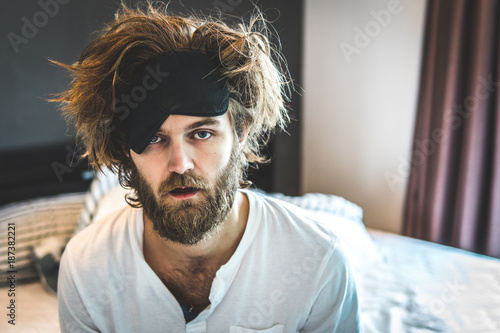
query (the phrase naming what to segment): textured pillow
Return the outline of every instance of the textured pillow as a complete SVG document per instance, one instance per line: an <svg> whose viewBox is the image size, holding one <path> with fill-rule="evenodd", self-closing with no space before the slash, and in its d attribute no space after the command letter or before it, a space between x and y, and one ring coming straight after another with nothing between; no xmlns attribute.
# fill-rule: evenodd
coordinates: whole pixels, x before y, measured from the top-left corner
<svg viewBox="0 0 500 333"><path fill-rule="evenodd" d="M362 221L363 213L361 207L345 199L345 198L333 195L317 193L308 193L301 196L291 197L293 196L287 196L281 193L273 193L268 195L270 196L290 203L309 211L323 212L343 216L351 220Z"/></svg>
<svg viewBox="0 0 500 333"><path fill-rule="evenodd" d="M79 215L83 207L84 197L83 193L67 194L43 198L33 199L6 205L0 208L0 248L4 255L0 256L0 286L6 286L9 282L6 278L11 270L16 270L16 283L27 282L38 278L33 255L33 248L39 246L46 238L53 237L61 239L65 242L71 237L76 227ZM15 227L15 262L10 265L8 261L8 243L10 234L9 223Z"/></svg>
<svg viewBox="0 0 500 333"><path fill-rule="evenodd" d="M78 220L78 225L76 230L76 234L77 233L85 228L89 225L94 221L94 217L98 207L99 202L104 195L114 188L119 184L118 176L112 173L109 169L103 168L103 173L98 173L94 179L91 183L90 187L85 196L85 203Z"/></svg>

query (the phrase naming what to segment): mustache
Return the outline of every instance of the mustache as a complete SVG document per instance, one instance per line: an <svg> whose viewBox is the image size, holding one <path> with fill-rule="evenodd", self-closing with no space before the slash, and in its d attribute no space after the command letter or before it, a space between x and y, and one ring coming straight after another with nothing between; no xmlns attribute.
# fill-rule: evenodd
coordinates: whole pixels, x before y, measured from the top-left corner
<svg viewBox="0 0 500 333"><path fill-rule="evenodd" d="M160 196L166 196L168 193L176 188L181 187L195 188L201 190L209 190L209 184L203 179L193 174L182 174L172 173L169 177L160 184L158 191Z"/></svg>

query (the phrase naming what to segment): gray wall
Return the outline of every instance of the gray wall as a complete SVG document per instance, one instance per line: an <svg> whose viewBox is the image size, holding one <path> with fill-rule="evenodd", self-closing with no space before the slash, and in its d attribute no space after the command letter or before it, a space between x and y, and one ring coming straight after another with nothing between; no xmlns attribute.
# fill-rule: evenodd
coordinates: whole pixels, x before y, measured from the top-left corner
<svg viewBox="0 0 500 333"><path fill-rule="evenodd" d="M0 21L1 40L0 57L0 151L65 142L70 140L73 133L72 129L67 127L61 116L56 110L56 105L46 101L54 93L61 91L70 82L63 72L51 64L48 59L55 59L69 63L76 61L79 54L91 39L91 33L101 26L103 20L111 18L114 6L112 1L70 1L66 4L60 4L56 1L35 1L18 0L3 2ZM39 3L51 4L45 10Z"/></svg>

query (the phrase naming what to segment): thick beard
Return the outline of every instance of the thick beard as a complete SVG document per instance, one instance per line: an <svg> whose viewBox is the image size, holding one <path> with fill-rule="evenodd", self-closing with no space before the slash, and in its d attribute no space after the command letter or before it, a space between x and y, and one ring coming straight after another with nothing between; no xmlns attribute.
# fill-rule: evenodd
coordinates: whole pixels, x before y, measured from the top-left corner
<svg viewBox="0 0 500 333"><path fill-rule="evenodd" d="M220 230L220 226L231 210L235 199L241 173L241 167L237 143L233 145L230 159L227 165L217 176L216 186L211 189L205 180L191 173L181 174L174 173L167 179L160 184L158 192L161 200L166 197L169 191L180 186L200 189L199 194L205 194L206 197L203 202L197 203L186 201L176 205L158 202L151 187L133 163L132 164L130 185L135 189L136 194L142 205L144 214L152 221L154 229L160 236L173 242L185 245L193 245Z"/></svg>

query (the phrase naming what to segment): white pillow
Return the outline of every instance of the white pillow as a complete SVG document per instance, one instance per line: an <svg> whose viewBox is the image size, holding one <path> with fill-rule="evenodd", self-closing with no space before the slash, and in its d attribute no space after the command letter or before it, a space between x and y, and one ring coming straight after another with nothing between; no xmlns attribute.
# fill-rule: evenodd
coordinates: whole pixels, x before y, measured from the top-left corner
<svg viewBox="0 0 500 333"><path fill-rule="evenodd" d="M273 193L268 195L270 196L283 201L288 202L309 211L321 211L330 213L336 215L340 215L348 218L352 220L362 221L363 215L363 210L356 204L342 197L330 194L316 193L307 193L301 196L287 196L281 193Z"/></svg>

